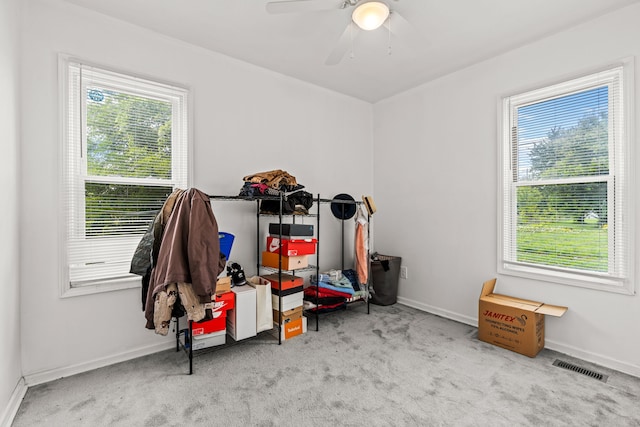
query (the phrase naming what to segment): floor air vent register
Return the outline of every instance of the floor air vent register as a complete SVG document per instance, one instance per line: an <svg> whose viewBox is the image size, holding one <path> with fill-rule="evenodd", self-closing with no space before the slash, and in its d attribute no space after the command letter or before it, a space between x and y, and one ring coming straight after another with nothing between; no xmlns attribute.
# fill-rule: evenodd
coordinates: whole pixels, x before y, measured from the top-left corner
<svg viewBox="0 0 640 427"><path fill-rule="evenodd" d="M559 367L573 371L578 373L595 379L607 383L608 376L601 373L596 372L558 359L553 362L553 365Z"/></svg>

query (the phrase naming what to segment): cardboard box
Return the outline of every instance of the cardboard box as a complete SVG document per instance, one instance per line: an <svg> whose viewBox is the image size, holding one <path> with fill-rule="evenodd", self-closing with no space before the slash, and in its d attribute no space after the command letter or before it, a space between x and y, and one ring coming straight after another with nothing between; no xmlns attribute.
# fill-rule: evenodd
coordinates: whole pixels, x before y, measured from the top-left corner
<svg viewBox="0 0 640 427"><path fill-rule="evenodd" d="M285 324L280 328L280 336L282 340L287 340L307 332L307 318L303 316L301 318ZM278 329L277 327L273 330L276 337Z"/></svg>
<svg viewBox="0 0 640 427"><path fill-rule="evenodd" d="M235 299L235 295L231 292L225 292L227 293L216 294L212 302L213 311L219 311L223 310L226 311L231 309L234 307Z"/></svg>
<svg viewBox="0 0 640 427"><path fill-rule="evenodd" d="M494 293L496 279L484 282L479 302L478 339L512 351L534 358L544 346L545 315L560 317L567 311L567 307L546 304Z"/></svg>
<svg viewBox="0 0 640 427"><path fill-rule="evenodd" d="M297 287L288 289L282 290L271 288L271 294L279 296L280 295L285 296L304 291L304 287L302 285Z"/></svg>
<svg viewBox="0 0 640 427"><path fill-rule="evenodd" d="M227 311L234 307L234 295L231 291L220 295L215 295L211 303L212 313L214 318L210 320L201 322L193 322L192 327L192 333L194 336L208 334L213 332L224 331L226 328L226 323Z"/></svg>
<svg viewBox="0 0 640 427"><path fill-rule="evenodd" d="M293 309L282 312L282 317L281 322L279 317L281 312L275 309L273 311L273 321L276 325L280 320L280 323L283 324L302 318L303 314L303 306L300 306Z"/></svg>
<svg viewBox="0 0 640 427"><path fill-rule="evenodd" d="M308 255L297 256L289 257L266 251L262 252L262 253L262 264L265 266L277 269L279 268L279 258L283 259L281 260L282 266L280 267L284 270L294 270L308 267Z"/></svg>
<svg viewBox="0 0 640 427"><path fill-rule="evenodd" d="M226 342L226 334L225 330L221 331L203 335L193 336L193 350L199 350L201 349L219 345L224 345Z"/></svg>
<svg viewBox="0 0 640 427"><path fill-rule="evenodd" d="M285 290L299 287L304 285L304 278L291 275L286 273L282 273L280 279L277 272L272 274L260 276L262 277L270 282L272 289Z"/></svg>
<svg viewBox="0 0 640 427"><path fill-rule="evenodd" d="M313 225L309 224L295 224L285 223L281 224L277 223L269 223L269 234L277 237L281 235L284 237L301 237L305 238L313 236Z"/></svg>
<svg viewBox="0 0 640 427"><path fill-rule="evenodd" d="M272 294L272 305L273 309L279 310L284 312L290 310L291 310L303 305L303 300L304 292L302 291L296 293L281 297L277 295ZM279 305L279 299L282 298L282 306Z"/></svg>
<svg viewBox="0 0 640 427"><path fill-rule="evenodd" d="M219 278L216 283L216 289L215 293L218 295L232 291L231 290L231 277L226 276L226 277Z"/></svg>
<svg viewBox="0 0 640 427"><path fill-rule="evenodd" d="M280 253L286 256L295 256L315 254L316 249L317 239L313 238L305 239L279 239L279 237L269 236L267 238L267 252Z"/></svg>
<svg viewBox="0 0 640 427"><path fill-rule="evenodd" d="M226 327L227 321L226 317L227 310L222 310L214 313L214 318L210 320L202 322L192 322L192 334L195 338L195 336L210 334L216 332L222 331L226 331Z"/></svg>
<svg viewBox="0 0 640 427"><path fill-rule="evenodd" d="M256 320L256 289L249 285L236 286L231 289L235 297L235 303L234 308L228 311L227 316L227 333L236 341L252 337L257 335Z"/></svg>

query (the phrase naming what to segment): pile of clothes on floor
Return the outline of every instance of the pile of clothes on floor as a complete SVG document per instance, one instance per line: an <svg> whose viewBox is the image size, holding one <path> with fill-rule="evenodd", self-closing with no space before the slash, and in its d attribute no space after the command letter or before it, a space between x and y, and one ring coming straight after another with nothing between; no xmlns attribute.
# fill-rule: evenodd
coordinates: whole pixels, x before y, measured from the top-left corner
<svg viewBox="0 0 640 427"><path fill-rule="evenodd" d="M260 213L265 214L278 214L280 210L280 196L282 196L282 214L307 214L313 203L313 198L312 194L304 190L304 185L299 184L294 176L285 171L277 169L265 172L260 172L245 176L243 179L244 183L240 191L239 195L243 197L262 199L260 203Z"/></svg>
<svg viewBox="0 0 640 427"><path fill-rule="evenodd" d="M348 270L331 270L316 277L311 277L311 285L304 289L304 308L309 311L321 313L345 309L348 302L350 302L361 299L366 299L367 295L365 285L359 283L357 277L355 270L350 269Z"/></svg>

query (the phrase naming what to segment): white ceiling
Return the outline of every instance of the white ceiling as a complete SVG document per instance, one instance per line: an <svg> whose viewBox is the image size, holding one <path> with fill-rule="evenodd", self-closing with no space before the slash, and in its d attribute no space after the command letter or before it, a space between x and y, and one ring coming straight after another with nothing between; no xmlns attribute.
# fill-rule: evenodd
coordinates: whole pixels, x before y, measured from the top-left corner
<svg viewBox="0 0 640 427"><path fill-rule="evenodd" d="M391 36L391 52L389 56L389 32L385 27L369 32L359 31L353 43L353 59L348 52L338 65L329 66L324 63L349 22L353 8L339 9L344 0L310 0L335 6L336 9L302 13L268 14L265 7L269 0L64 0L69 2L268 69L370 102L375 102L466 66L633 3L640 0L386 0L390 7L412 24L414 36L409 39Z"/></svg>

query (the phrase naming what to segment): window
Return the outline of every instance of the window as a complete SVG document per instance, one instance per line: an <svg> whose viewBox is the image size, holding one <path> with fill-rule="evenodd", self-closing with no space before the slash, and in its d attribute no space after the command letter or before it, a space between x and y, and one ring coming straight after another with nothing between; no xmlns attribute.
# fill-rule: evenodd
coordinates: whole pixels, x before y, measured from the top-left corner
<svg viewBox="0 0 640 427"><path fill-rule="evenodd" d="M64 188L64 241L63 296L74 295L139 286L140 278L129 273L130 263L134 250L166 198L175 188L187 188L187 133L187 90L180 88L91 66L62 56L60 64L64 119Z"/></svg>
<svg viewBox="0 0 640 427"><path fill-rule="evenodd" d="M624 97L630 90L631 63L555 85L503 98L501 159L502 165L499 238L498 269L500 273L623 293L633 293L631 190L629 172L631 159L629 137L630 97Z"/></svg>

